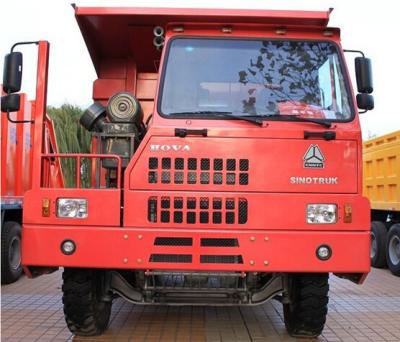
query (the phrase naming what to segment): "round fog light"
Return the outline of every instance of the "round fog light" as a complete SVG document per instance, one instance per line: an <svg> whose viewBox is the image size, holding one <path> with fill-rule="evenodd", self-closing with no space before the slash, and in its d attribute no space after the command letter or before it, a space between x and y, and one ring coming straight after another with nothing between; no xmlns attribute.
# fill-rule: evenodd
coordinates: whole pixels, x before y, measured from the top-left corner
<svg viewBox="0 0 400 342"><path fill-rule="evenodd" d="M61 249L62 253L67 254L65 255L70 255L74 253L76 249L76 247L75 243L71 240L64 240L61 244Z"/></svg>
<svg viewBox="0 0 400 342"><path fill-rule="evenodd" d="M317 257L321 260L327 260L331 257L332 253L330 246L326 245L322 245L317 248L316 253Z"/></svg>

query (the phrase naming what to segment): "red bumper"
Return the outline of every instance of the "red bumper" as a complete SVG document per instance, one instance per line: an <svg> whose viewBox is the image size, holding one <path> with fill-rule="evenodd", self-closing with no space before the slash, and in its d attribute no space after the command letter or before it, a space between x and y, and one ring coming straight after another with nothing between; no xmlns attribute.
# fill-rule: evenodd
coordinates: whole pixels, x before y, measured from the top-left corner
<svg viewBox="0 0 400 342"><path fill-rule="evenodd" d="M22 241L22 261L25 266L61 266L94 268L199 270L285 272L316 272L361 273L369 272L370 266L369 248L370 244L370 235L368 231L347 232L341 231L240 231L179 230L126 228L92 227L76 226L72 227L56 226L51 227L25 224L23 228ZM315 250L321 245L329 245L332 250L331 259L324 261L318 260ZM71 255L64 255L60 248L62 241L67 239L72 240L76 243L76 251Z"/></svg>

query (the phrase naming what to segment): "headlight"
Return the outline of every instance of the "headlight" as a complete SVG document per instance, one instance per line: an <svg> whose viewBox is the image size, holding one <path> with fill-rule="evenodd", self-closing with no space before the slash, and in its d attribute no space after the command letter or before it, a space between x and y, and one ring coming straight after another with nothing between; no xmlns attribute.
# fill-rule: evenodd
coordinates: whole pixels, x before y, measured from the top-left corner
<svg viewBox="0 0 400 342"><path fill-rule="evenodd" d="M57 216L64 218L85 218L88 216L87 205L87 199L62 198L58 198L57 201Z"/></svg>
<svg viewBox="0 0 400 342"><path fill-rule="evenodd" d="M337 222L337 205L333 204L307 204L307 223L312 224L331 224Z"/></svg>

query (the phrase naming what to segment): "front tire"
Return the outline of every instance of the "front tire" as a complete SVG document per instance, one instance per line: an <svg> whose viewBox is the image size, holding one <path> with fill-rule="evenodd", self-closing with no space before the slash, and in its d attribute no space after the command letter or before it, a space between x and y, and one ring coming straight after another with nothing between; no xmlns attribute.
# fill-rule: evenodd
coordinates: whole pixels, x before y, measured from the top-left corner
<svg viewBox="0 0 400 342"><path fill-rule="evenodd" d="M85 269L78 269L66 268L63 273L63 284L62 288L63 294L64 313L66 322L69 329L73 334L81 336L93 336L102 334L108 327L111 311L112 302L102 300L103 292L102 294L104 272L99 270Z"/></svg>
<svg viewBox="0 0 400 342"><path fill-rule="evenodd" d="M1 284L9 284L14 282L19 279L22 273L21 256L21 227L19 223L12 221L8 221L3 224L1 235Z"/></svg>
<svg viewBox="0 0 400 342"><path fill-rule="evenodd" d="M289 290L290 304L284 304L284 319L287 332L294 337L318 337L322 332L326 321L329 286L328 282L329 274L295 274L289 276Z"/></svg>
<svg viewBox="0 0 400 342"><path fill-rule="evenodd" d="M387 263L389 268L392 273L397 276L400 276L400 224L398 223L393 225L392 225L387 235L387 251L386 249Z"/></svg>

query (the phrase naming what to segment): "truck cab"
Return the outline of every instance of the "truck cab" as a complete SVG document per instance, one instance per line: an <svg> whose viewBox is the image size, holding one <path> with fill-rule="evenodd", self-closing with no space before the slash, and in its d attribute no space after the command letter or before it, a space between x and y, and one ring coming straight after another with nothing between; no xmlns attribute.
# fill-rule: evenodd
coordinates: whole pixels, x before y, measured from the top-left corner
<svg viewBox="0 0 400 342"><path fill-rule="evenodd" d="M68 329L79 335L99 335L107 328L113 298L118 295L136 304L172 304L247 305L260 304L273 298L283 302L286 328L292 336L318 336L322 331L327 313L329 272L361 283L369 271L370 226L368 200L362 196L361 157L361 135L357 108L373 109L370 61L363 57L356 58L358 96L354 96L340 41L340 30L327 27L330 12L120 8L97 8L75 7L75 15L98 76L93 85L93 104L83 114L79 122L93 134L92 154L46 154L38 144L35 151L39 165L32 190L26 193L22 244L24 269L33 276L63 267L63 301ZM41 181L47 160L73 158L77 182L70 188L49 186ZM43 51L48 51L47 42L41 42Z"/></svg>

